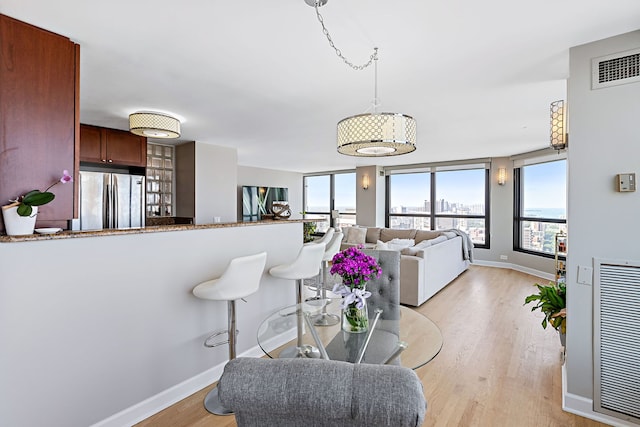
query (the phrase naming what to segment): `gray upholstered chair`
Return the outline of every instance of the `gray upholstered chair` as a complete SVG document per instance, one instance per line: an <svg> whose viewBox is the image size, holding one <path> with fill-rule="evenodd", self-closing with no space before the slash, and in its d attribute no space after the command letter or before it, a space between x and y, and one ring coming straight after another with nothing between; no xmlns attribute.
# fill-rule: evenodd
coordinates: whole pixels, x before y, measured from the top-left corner
<svg viewBox="0 0 640 427"><path fill-rule="evenodd" d="M227 364L218 385L220 398L223 404L234 412L238 427L297 427L301 426L330 427L420 426L424 419L426 404L421 383L415 372L408 368L388 365L354 364L346 362L312 359L276 359L238 358Z"/></svg>
<svg viewBox="0 0 640 427"><path fill-rule="evenodd" d="M362 252L376 259L382 270L382 274L379 278L368 281L365 288L373 294L367 299L369 315L371 316L375 309L379 308L383 309L381 320L398 320L400 311L400 252L391 250L371 250L363 249Z"/></svg>
<svg viewBox="0 0 640 427"><path fill-rule="evenodd" d="M388 250L361 250L366 254L375 258L382 269L382 273L380 277L367 282L366 288L372 295L367 299L368 313L371 325L377 309L383 309L373 334L373 338L366 349L362 362L377 364L384 362L397 351L400 343L399 325L400 315L400 308L399 304L400 294L399 282L400 278L400 252ZM325 346L330 359L343 360L355 362L366 339L366 334L340 334ZM400 364L401 359L397 358L388 363Z"/></svg>

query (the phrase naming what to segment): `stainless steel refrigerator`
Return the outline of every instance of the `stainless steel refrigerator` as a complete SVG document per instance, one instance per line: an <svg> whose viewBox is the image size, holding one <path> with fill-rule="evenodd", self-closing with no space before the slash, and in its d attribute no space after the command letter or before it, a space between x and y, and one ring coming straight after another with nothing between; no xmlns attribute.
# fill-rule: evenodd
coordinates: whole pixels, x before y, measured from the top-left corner
<svg viewBox="0 0 640 427"><path fill-rule="evenodd" d="M80 171L80 210L79 227L72 228L83 230L89 230L111 228L120 228L145 227L145 176L114 173Z"/></svg>

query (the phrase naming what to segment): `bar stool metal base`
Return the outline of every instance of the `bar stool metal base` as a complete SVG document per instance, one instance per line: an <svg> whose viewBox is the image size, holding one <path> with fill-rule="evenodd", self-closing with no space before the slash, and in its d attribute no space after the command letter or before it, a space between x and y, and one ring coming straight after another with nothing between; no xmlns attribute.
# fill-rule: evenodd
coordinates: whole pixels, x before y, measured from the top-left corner
<svg viewBox="0 0 640 427"><path fill-rule="evenodd" d="M321 312L320 314L315 315L311 317L313 324L317 326L332 326L338 324L340 321L340 317L334 314L330 314L325 312Z"/></svg>
<svg viewBox="0 0 640 427"><path fill-rule="evenodd" d="M310 345L306 345L299 346L295 346L289 347L281 351L278 357L281 358L321 358L320 352L317 348Z"/></svg>
<svg viewBox="0 0 640 427"><path fill-rule="evenodd" d="M218 387L216 386L207 394L204 400L204 406L207 411L213 414L218 415L233 415L232 411L224 407L221 402L218 393Z"/></svg>

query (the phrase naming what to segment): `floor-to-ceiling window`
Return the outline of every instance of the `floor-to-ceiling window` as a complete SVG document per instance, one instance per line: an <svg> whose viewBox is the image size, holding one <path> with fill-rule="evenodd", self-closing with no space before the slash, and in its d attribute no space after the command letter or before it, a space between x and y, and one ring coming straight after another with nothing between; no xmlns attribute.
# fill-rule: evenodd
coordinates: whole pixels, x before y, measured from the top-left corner
<svg viewBox="0 0 640 427"><path fill-rule="evenodd" d="M426 167L419 171L405 172L401 169L389 171L387 183L387 226L393 228L411 228L436 230L459 229L469 234L476 247L489 248L488 232L489 180L488 163L482 164Z"/></svg>
<svg viewBox="0 0 640 427"><path fill-rule="evenodd" d="M329 226L338 227L356 224L356 172L344 172L318 175L304 176L304 218L317 218L323 220L317 222L317 232L325 232Z"/></svg>
<svg viewBox="0 0 640 427"><path fill-rule="evenodd" d="M556 233L567 232L566 213L566 159L559 160L525 164L520 165L514 169L514 250L539 255L550 257L554 255L554 243Z"/></svg>

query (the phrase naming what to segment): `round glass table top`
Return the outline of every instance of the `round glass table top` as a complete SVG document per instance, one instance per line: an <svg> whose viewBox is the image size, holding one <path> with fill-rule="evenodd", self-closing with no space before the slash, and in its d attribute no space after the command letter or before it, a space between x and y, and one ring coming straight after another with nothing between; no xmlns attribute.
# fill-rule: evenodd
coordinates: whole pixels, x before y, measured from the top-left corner
<svg viewBox="0 0 640 427"><path fill-rule="evenodd" d="M410 308L402 306L381 312L377 321L375 310L369 309L369 329L374 329L369 333L352 333L341 331L341 318L340 299L312 300L299 305L288 306L273 313L263 321L258 330L258 342L265 354L272 358L292 357L291 349L297 346L297 323L301 324L301 339L302 347L320 350L307 353L307 357L327 357L332 360L355 362L360 358L362 363L392 363L415 369L431 361L439 352L443 344L442 334L436 324L426 317ZM327 326L317 324L334 323ZM322 353L323 348L327 353Z"/></svg>

